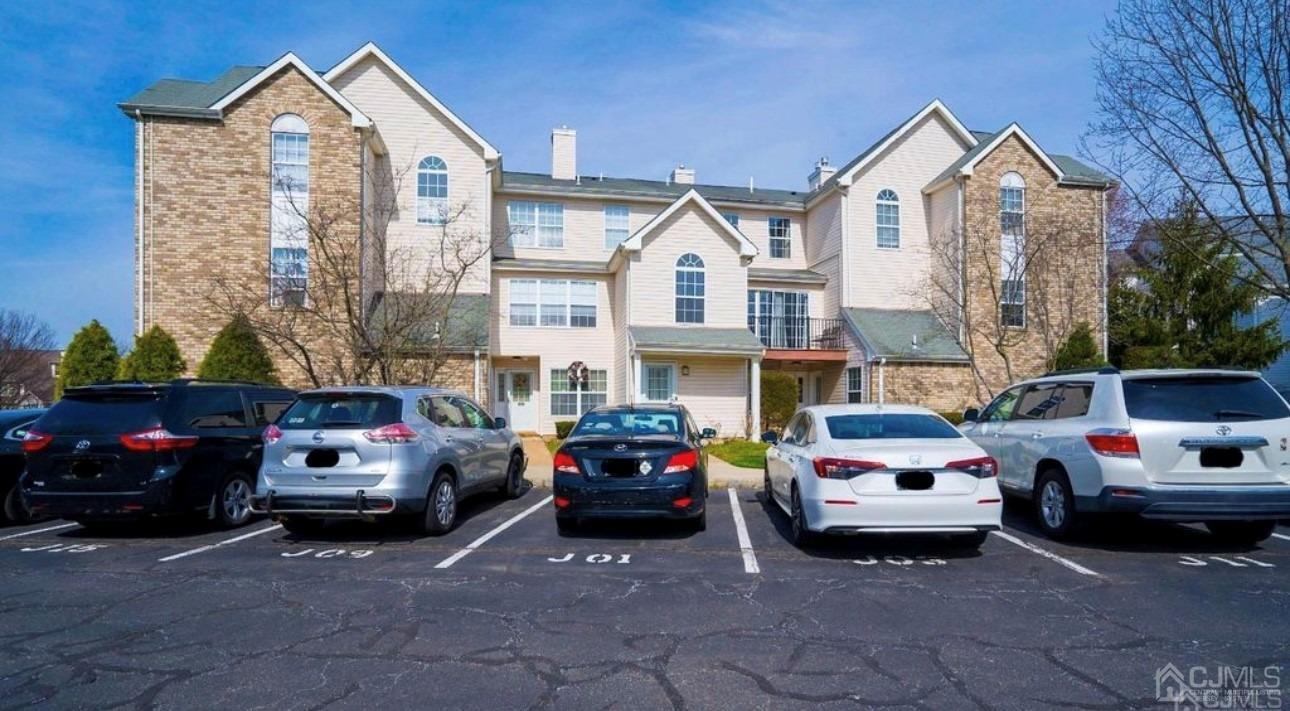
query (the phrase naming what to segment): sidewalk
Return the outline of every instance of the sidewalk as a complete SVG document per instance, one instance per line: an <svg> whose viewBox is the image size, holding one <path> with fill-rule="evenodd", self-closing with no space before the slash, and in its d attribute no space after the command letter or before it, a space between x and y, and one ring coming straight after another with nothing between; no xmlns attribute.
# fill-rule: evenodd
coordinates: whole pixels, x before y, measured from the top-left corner
<svg viewBox="0 0 1290 711"><path fill-rule="evenodd" d="M713 456L709 456L708 463L709 490L713 491L730 487L745 489L761 489L763 480L763 471L759 469L737 467ZM543 440L535 436L522 436L524 450L528 457L528 467L524 477L536 488L550 488L552 484L552 458Z"/></svg>

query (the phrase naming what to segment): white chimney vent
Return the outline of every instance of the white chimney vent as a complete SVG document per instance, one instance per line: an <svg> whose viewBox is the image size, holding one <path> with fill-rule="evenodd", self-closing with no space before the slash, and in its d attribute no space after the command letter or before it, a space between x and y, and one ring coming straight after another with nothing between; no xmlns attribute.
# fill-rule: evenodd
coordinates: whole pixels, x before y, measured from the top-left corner
<svg viewBox="0 0 1290 711"><path fill-rule="evenodd" d="M808 177L809 190L815 190L836 173L836 168L830 165L827 157L821 157L817 162L813 171Z"/></svg>
<svg viewBox="0 0 1290 711"><path fill-rule="evenodd" d="M668 182L679 184L686 184L691 185L695 183L695 172L693 168L688 168L683 164L679 164L672 172Z"/></svg>
<svg viewBox="0 0 1290 711"><path fill-rule="evenodd" d="M553 179L568 180L573 180L577 178L576 158L576 130L563 126L552 129L551 136L552 165L551 174Z"/></svg>

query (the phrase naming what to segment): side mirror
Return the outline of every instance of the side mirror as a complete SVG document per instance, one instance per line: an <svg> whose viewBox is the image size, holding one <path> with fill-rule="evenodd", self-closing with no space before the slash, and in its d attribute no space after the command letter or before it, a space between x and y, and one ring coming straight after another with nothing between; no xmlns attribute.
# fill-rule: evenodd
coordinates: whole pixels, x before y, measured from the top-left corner
<svg viewBox="0 0 1290 711"><path fill-rule="evenodd" d="M978 421L980 413L977 408L969 408L964 411L962 416L963 422L974 422Z"/></svg>
<svg viewBox="0 0 1290 711"><path fill-rule="evenodd" d="M760 441L772 445L777 445L779 441L779 436L777 432L773 431L766 431L760 437Z"/></svg>
<svg viewBox="0 0 1290 711"><path fill-rule="evenodd" d="M707 428L703 428L700 433L700 439L708 440L713 439L718 435L715 429L709 427Z"/></svg>
<svg viewBox="0 0 1290 711"><path fill-rule="evenodd" d="M503 417L494 417L494 423L495 429L501 430L507 428L507 420Z"/></svg>

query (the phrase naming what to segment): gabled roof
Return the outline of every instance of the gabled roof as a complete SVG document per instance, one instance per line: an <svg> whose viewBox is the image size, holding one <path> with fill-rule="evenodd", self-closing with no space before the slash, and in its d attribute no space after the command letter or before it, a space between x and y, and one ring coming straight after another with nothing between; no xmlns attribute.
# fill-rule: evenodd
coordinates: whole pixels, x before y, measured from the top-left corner
<svg viewBox="0 0 1290 711"><path fill-rule="evenodd" d="M842 314L859 336L871 358L886 358L899 361L967 362L969 358L948 328L929 310L897 310L862 308L842 308Z"/></svg>
<svg viewBox="0 0 1290 711"><path fill-rule="evenodd" d="M800 210L807 192L758 188L751 190L746 186L730 186L691 184L639 179L587 176L576 179L556 179L546 174L526 172L503 171L500 192L548 193L554 195L584 195L591 197L632 198L663 200L674 200L690 190L695 190L709 201L763 207L787 207Z"/></svg>
<svg viewBox="0 0 1290 711"><path fill-rule="evenodd" d="M421 98L441 113L460 130L480 146L487 160L494 160L501 156L499 152L480 135L427 90L374 43L368 42L329 70L322 77L326 82L331 82L366 58L371 57L382 63Z"/></svg>
<svg viewBox="0 0 1290 711"><path fill-rule="evenodd" d="M619 249L629 251L638 251L642 249L644 237L660 227L663 223L684 206L692 203L716 222L719 229L734 239L739 245L740 256L755 257L759 252L756 246L737 229L732 226L707 200L694 189L691 189L666 208L619 245Z"/></svg>
<svg viewBox="0 0 1290 711"><path fill-rule="evenodd" d="M1098 186L1108 185L1110 181L1106 176L1068 156L1056 156L1046 153L1016 122L982 139L930 182L922 191L929 193L936 191L957 176L971 176L976 164L1010 137L1015 136L1024 143L1057 178L1059 183Z"/></svg>
<svg viewBox="0 0 1290 711"><path fill-rule="evenodd" d="M325 94L343 108L351 117L352 126L363 128L372 126L370 119L292 52L288 52L280 58L254 75L210 106L212 110L222 112L228 106L286 67L291 66L299 71Z"/></svg>

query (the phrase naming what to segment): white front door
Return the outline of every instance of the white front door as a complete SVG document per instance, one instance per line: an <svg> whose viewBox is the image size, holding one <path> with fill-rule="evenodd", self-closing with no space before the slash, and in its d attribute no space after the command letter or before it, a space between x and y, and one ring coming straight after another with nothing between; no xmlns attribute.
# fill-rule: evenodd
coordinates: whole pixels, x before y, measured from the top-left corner
<svg viewBox="0 0 1290 711"><path fill-rule="evenodd" d="M537 431L537 409L534 391L534 375L533 371L509 370L498 374L498 415L507 418L508 427L514 431Z"/></svg>

